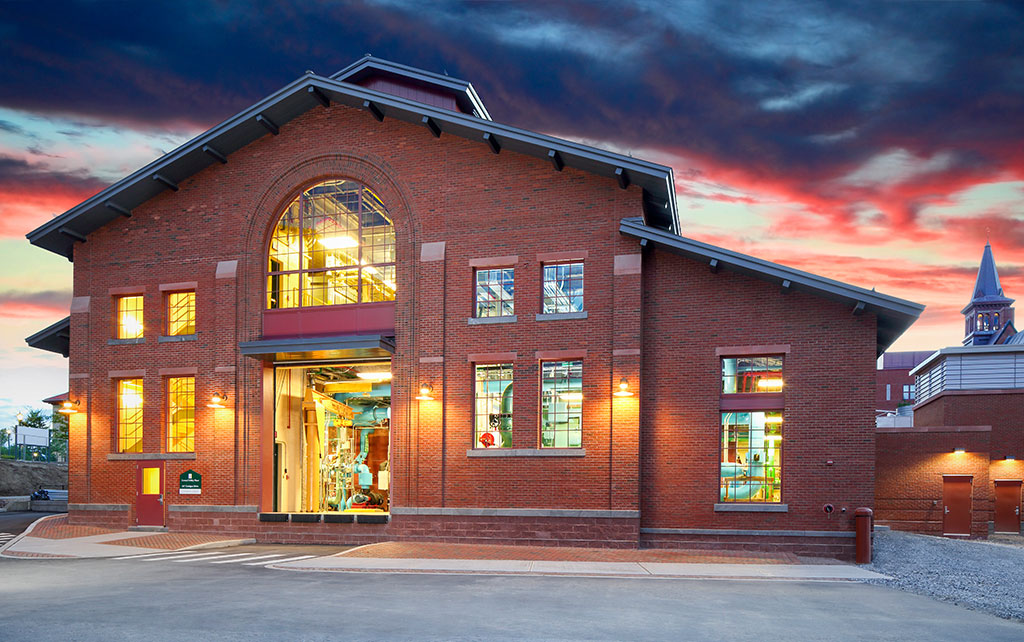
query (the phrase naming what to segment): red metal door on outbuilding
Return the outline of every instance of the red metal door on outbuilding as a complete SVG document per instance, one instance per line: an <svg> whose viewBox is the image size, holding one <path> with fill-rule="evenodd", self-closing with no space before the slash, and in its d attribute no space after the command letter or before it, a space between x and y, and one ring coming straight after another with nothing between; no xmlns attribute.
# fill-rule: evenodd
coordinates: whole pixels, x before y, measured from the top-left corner
<svg viewBox="0 0 1024 642"><path fill-rule="evenodd" d="M164 504L163 500L164 488L164 461L140 461L137 465L137 489L136 520L138 525L164 526Z"/></svg>
<svg viewBox="0 0 1024 642"><path fill-rule="evenodd" d="M957 536L971 536L971 500L973 476L967 475L943 475L943 503L944 507L943 526L943 534Z"/></svg>
<svg viewBox="0 0 1024 642"><path fill-rule="evenodd" d="M995 505L994 528L997 533L1020 533L1020 513L1022 480L995 480Z"/></svg>

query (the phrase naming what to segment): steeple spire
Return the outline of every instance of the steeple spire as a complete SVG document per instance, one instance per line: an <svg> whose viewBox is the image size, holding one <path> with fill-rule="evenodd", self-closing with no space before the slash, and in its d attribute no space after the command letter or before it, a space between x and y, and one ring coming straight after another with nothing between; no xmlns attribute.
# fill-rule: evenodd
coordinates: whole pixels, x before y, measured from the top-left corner
<svg viewBox="0 0 1024 642"><path fill-rule="evenodd" d="M1000 283L990 243L986 243L976 280L972 301L975 302L1005 298Z"/></svg>

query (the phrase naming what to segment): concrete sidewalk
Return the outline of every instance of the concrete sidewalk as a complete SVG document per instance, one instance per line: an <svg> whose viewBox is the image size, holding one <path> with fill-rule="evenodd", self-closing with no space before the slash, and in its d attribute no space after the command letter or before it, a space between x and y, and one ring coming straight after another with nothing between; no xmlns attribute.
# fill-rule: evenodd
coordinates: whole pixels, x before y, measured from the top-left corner
<svg viewBox="0 0 1024 642"><path fill-rule="evenodd" d="M451 559L395 558L370 558L331 556L269 566L278 569L301 571L344 572L441 573L532 575L635 577L660 577L667 578L808 580L859 581L886 577L857 566L842 564L747 564L707 563L621 562Z"/></svg>
<svg viewBox="0 0 1024 642"><path fill-rule="evenodd" d="M136 554L157 553L189 549L214 548L253 543L252 539L227 539L220 536L204 534L133 531L124 531L68 524L66 514L43 517L32 524L26 531L0 548L0 557L23 558L102 558Z"/></svg>

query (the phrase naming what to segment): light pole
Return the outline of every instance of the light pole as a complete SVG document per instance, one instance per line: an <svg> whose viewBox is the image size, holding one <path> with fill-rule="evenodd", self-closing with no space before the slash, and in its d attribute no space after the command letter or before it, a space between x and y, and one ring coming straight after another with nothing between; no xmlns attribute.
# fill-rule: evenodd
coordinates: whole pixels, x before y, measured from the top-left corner
<svg viewBox="0 0 1024 642"><path fill-rule="evenodd" d="M16 416L17 420L17 425L15 429L15 435L17 438L17 427L21 426L24 418L24 414L22 412L18 412ZM24 460L25 458L25 448L23 444L21 451L21 459ZM15 444L16 454L17 452L17 444Z"/></svg>

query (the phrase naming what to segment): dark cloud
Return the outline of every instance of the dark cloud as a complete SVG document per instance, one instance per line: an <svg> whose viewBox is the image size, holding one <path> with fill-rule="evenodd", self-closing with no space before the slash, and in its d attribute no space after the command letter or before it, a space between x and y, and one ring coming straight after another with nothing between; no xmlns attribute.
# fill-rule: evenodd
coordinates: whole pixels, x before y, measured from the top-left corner
<svg viewBox="0 0 1024 642"><path fill-rule="evenodd" d="M1024 177L1024 153L1020 146L1024 108L1024 13L1014 3L929 3L693 2L672 4L643 0L621 3L477 3L363 2L245 3L227 0L214 4L184 3L67 3L57 12L45 3L5 4L0 15L0 57L9 62L0 69L0 106L156 127L211 126L311 69L327 75L366 53L465 78L475 84L496 120L571 137L611 142L624 148L669 151L718 178L727 174L740 188L786 195L841 227L858 225L857 209L871 208L898 230L915 230L920 211L964 187L999 177ZM843 178L886 151L899 149L925 164L937 155L948 159L944 167L903 180L883 176L873 183L846 184Z"/></svg>
<svg viewBox="0 0 1024 642"><path fill-rule="evenodd" d="M44 166L8 156L0 155L0 193L7 194L48 192L75 193L85 193L87 197L106 187L107 183L84 172L62 172L53 170Z"/></svg>
<svg viewBox="0 0 1024 642"><path fill-rule="evenodd" d="M72 296L71 290L24 291L20 290L0 291L0 317L15 318L41 317L46 318L67 314Z"/></svg>

